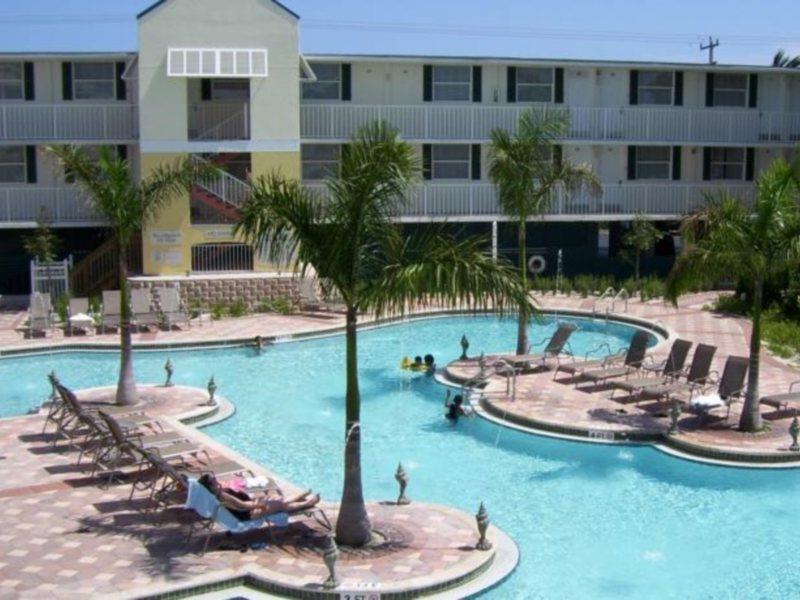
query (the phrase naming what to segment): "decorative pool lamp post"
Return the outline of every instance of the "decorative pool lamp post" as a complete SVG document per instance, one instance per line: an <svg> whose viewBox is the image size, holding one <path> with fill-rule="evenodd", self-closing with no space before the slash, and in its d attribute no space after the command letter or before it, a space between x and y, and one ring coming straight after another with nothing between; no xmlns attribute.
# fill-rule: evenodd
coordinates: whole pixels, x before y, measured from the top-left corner
<svg viewBox="0 0 800 600"><path fill-rule="evenodd" d="M463 334L460 343L462 349L462 353L459 360L467 360L468 358L467 352L469 348L469 341L465 334Z"/></svg>
<svg viewBox="0 0 800 600"><path fill-rule="evenodd" d="M209 399L207 404L211 406L215 404L215 393L217 389L217 386L215 382L214 376L212 375L207 385L207 390L209 394Z"/></svg>
<svg viewBox="0 0 800 600"><path fill-rule="evenodd" d="M479 534L479 539L476 545L476 549L483 551L486 551L492 548L491 542L486 538L486 534L490 521L488 513L483 502L481 502L478 512L475 517Z"/></svg>
<svg viewBox="0 0 800 600"><path fill-rule="evenodd" d="M340 553L333 536L327 536L323 554L323 560L329 572L329 576L323 583L323 588L328 589L336 588L339 584L339 580L336 576L335 569L336 563L339 559Z"/></svg>
<svg viewBox="0 0 800 600"><path fill-rule="evenodd" d="M401 463L398 463L398 467L394 476L399 485L399 495L397 501L397 505L408 505L412 501L404 494L409 480L407 473L405 472Z"/></svg>
<svg viewBox="0 0 800 600"><path fill-rule="evenodd" d="M171 362L170 358L168 358L164 366L164 369L166 373L166 379L163 387L173 387L172 378L174 371L173 365Z"/></svg>
<svg viewBox="0 0 800 600"><path fill-rule="evenodd" d="M798 436L800 436L800 422L796 413L789 428L789 432L792 438L793 442L789 449L794 452L800 452L800 445L798 442Z"/></svg>
<svg viewBox="0 0 800 600"><path fill-rule="evenodd" d="M670 427L667 434L674 435L679 433L678 422L682 412L679 402L675 401L671 405L669 414L670 418Z"/></svg>

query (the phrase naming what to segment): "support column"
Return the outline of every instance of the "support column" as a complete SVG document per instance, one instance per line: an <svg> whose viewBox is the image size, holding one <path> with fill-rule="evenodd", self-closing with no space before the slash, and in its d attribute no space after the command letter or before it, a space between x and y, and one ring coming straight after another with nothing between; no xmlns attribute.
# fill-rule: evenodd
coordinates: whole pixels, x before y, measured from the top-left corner
<svg viewBox="0 0 800 600"><path fill-rule="evenodd" d="M492 221L492 259L496 262L498 258L498 221Z"/></svg>

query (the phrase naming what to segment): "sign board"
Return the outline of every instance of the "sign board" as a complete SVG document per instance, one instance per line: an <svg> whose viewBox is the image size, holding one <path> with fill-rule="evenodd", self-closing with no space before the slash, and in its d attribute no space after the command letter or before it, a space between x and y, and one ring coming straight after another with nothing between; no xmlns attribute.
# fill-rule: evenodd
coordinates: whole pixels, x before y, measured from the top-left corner
<svg viewBox="0 0 800 600"><path fill-rule="evenodd" d="M233 227L223 227L219 228L209 229L204 231L204 239L209 240L229 239L233 237Z"/></svg>
<svg viewBox="0 0 800 600"><path fill-rule="evenodd" d="M182 232L178 230L154 230L150 232L152 243L159 245L181 245L183 240Z"/></svg>
<svg viewBox="0 0 800 600"><path fill-rule="evenodd" d="M155 251L152 253L153 263L160 264L167 266L182 266L183 262L183 253L179 250L175 251Z"/></svg>

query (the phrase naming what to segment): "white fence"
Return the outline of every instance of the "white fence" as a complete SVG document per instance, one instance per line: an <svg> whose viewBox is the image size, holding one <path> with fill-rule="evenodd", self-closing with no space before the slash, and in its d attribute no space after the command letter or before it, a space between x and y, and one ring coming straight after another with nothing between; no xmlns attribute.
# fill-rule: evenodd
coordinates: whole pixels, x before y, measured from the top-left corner
<svg viewBox="0 0 800 600"><path fill-rule="evenodd" d="M69 271L72 265L71 259L65 259L60 261L41 263L36 260L32 260L30 264L31 292L49 293L52 301L60 296L69 293Z"/></svg>
<svg viewBox="0 0 800 600"><path fill-rule="evenodd" d="M86 200L75 187L49 187L29 186L27 187L0 187L0 224L19 224L24 223L33 224L44 213L46 217L55 226L76 225L101 225L106 221L93 211Z"/></svg>
<svg viewBox="0 0 800 600"><path fill-rule="evenodd" d="M800 113L766 112L750 109L704 109L629 107L616 108L533 105L544 110L567 111L570 118L570 130L565 139L580 141L621 141L671 143L710 143L791 144L800 140ZM339 104L301 104L301 137L312 140L347 139L358 127L375 120L384 120L399 128L404 138L410 140L488 140L491 130L498 127L514 131L521 113L532 106L434 105L361 105L343 103Z"/></svg>
<svg viewBox="0 0 800 600"><path fill-rule="evenodd" d="M221 102L205 102L189 105L188 140L239 140L250 139L250 128L249 107L248 103L238 102L225 103Z"/></svg>
<svg viewBox="0 0 800 600"><path fill-rule="evenodd" d="M231 272L252 271L254 264L253 248L245 244L235 243L213 243L192 246L192 272L218 273Z"/></svg>
<svg viewBox="0 0 800 600"><path fill-rule="evenodd" d="M80 103L58 104L47 104L28 103L0 105L0 140L47 141L53 140L118 141L129 141L138 138L138 110L135 105L125 104L84 104Z"/></svg>
<svg viewBox="0 0 800 600"><path fill-rule="evenodd" d="M596 198L584 195L571 197L559 196L552 203L548 216L552 218L567 217L622 218L641 213L654 217L675 218L693 211L705 204L705 195L723 190L747 200L751 199L754 191L753 184L722 185L714 183L692 184L669 183L665 184L608 184L603 186L603 195ZM416 188L408 202L401 210L400 218L467 218L496 217L501 214L495 188L491 183L458 183L454 184L426 183ZM324 185L316 184L306 186L321 193L326 194Z"/></svg>

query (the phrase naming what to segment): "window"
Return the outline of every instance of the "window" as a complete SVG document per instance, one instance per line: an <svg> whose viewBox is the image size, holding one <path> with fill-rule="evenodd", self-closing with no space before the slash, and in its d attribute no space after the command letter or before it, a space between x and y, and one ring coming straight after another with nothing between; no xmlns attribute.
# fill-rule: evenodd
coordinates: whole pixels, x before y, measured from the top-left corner
<svg viewBox="0 0 800 600"><path fill-rule="evenodd" d="M341 158L341 146L334 144L303 144L301 149L302 179L311 181L318 180L322 180L338 174L340 158Z"/></svg>
<svg viewBox="0 0 800 600"><path fill-rule="evenodd" d="M0 63L0 100L21 100L24 96L24 70L23 63Z"/></svg>
<svg viewBox="0 0 800 600"><path fill-rule="evenodd" d="M735 74L715 73L713 79L713 106L734 107L743 107L747 106L748 91L748 76L745 74Z"/></svg>
<svg viewBox="0 0 800 600"><path fill-rule="evenodd" d="M472 68L468 66L433 66L432 71L432 90L433 94L432 99L435 101L471 101L472 73Z"/></svg>
<svg viewBox="0 0 800 600"><path fill-rule="evenodd" d="M323 63L309 63L317 78L317 82L302 82L302 98L313 100L340 100L342 76L341 64Z"/></svg>
<svg viewBox="0 0 800 600"><path fill-rule="evenodd" d="M549 68L517 67L516 72L516 100L519 102L553 102L553 96L554 70Z"/></svg>
<svg viewBox="0 0 800 600"><path fill-rule="evenodd" d="M112 100L116 98L115 85L116 81L115 68L115 63L107 62L82 62L73 64L73 98L77 100Z"/></svg>
<svg viewBox="0 0 800 600"><path fill-rule="evenodd" d="M710 179L715 180L743 180L745 173L745 152L744 148L735 148L715 147L710 149Z"/></svg>
<svg viewBox="0 0 800 600"><path fill-rule="evenodd" d="M25 146L0 146L0 183L25 183L27 180L26 157L26 150Z"/></svg>
<svg viewBox="0 0 800 600"><path fill-rule="evenodd" d="M662 147L658 146L638 146L636 149L636 179L660 179L665 180L670 179L671 171L671 159L672 149L667 146Z"/></svg>
<svg viewBox="0 0 800 600"><path fill-rule="evenodd" d="M471 149L469 145L432 145L431 150L431 171L432 179L470 179L471 165Z"/></svg>
<svg viewBox="0 0 800 600"><path fill-rule="evenodd" d="M211 99L225 101L248 101L250 97L249 80L237 79L213 79L211 82Z"/></svg>
<svg viewBox="0 0 800 600"><path fill-rule="evenodd" d="M638 71L638 104L664 105L671 105L673 101L674 73L671 71Z"/></svg>

